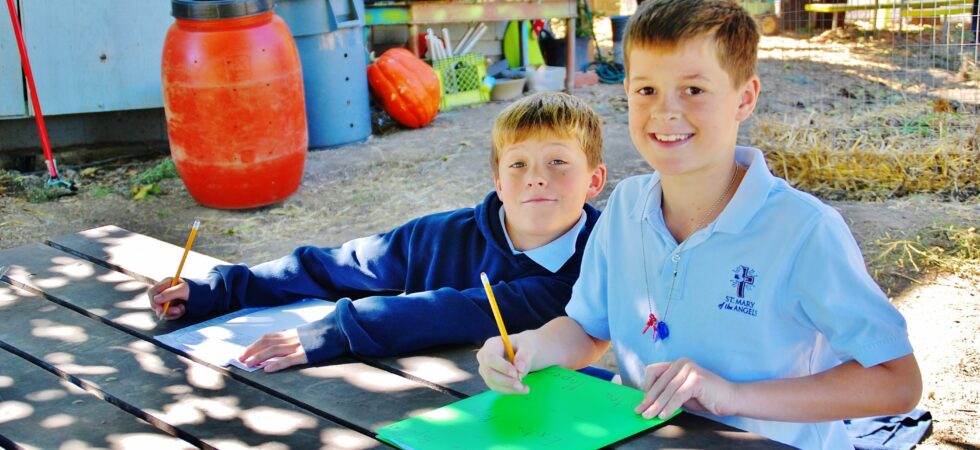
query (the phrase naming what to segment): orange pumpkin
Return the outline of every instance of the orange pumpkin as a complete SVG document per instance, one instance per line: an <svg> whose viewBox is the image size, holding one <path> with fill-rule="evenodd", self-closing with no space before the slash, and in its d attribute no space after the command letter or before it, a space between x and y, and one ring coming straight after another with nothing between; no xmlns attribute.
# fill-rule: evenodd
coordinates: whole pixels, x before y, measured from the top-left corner
<svg viewBox="0 0 980 450"><path fill-rule="evenodd" d="M417 128L427 125L435 118L440 104L441 91L436 72L428 65L405 48L394 48L385 52L374 62L367 67L368 82L370 87L381 100L383 108L398 122L410 128Z"/></svg>

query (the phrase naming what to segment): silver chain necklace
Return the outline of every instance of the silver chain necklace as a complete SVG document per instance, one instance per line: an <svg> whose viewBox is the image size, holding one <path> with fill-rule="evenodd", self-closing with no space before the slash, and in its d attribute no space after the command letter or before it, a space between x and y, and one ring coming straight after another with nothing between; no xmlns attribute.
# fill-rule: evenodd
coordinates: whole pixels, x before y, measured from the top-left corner
<svg viewBox="0 0 980 450"><path fill-rule="evenodd" d="M696 226L685 238L671 257L674 264L673 272L665 310L661 321L657 318L653 311L652 291L650 289L649 274L645 252L645 238L643 218L641 217L640 225L641 237L641 253L643 260L644 275L648 297L649 314L646 325L641 334L646 334L647 330L653 329L652 338L666 340L669 335L669 329L666 320L672 300L678 272L678 268L681 254L690 237L705 226L708 219L715 211L722 202L730 193L739 172L740 167L736 161L733 175L724 193L718 198ZM653 192L652 187L646 197L643 208L641 213L646 214L648 204Z"/></svg>

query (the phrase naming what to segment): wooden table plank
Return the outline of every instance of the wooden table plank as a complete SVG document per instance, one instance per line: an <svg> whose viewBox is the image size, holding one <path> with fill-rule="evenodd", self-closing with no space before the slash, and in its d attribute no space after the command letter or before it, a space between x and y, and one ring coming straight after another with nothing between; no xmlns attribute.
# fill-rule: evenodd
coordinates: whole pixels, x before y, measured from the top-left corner
<svg viewBox="0 0 980 450"><path fill-rule="evenodd" d="M0 326L0 340L5 348L10 347L63 376L121 408L196 445L221 447L334 448L346 445L356 448L380 448L381 444L367 436L353 432L349 428L314 415L292 404L231 379L224 373L181 357L141 339L83 316L25 291L0 283L0 317L15 317L23 326Z"/></svg>
<svg viewBox="0 0 980 450"><path fill-rule="evenodd" d="M117 270L151 284L164 278L173 276L182 256L183 248L172 244L114 226L109 225L77 233L61 236L48 240L48 244L64 251L102 261L112 266ZM182 276L203 278L214 265L227 263L221 260L191 250L182 270Z"/></svg>
<svg viewBox="0 0 980 450"><path fill-rule="evenodd" d="M65 381L26 360L0 349L0 435L20 446L51 449L71 447L80 448L153 448L186 449L195 447L187 442L169 435L145 422Z"/></svg>
<svg viewBox="0 0 980 450"><path fill-rule="evenodd" d="M454 402L459 398L422 383L346 358L340 358L327 365L290 370L268 375L260 371L250 373L233 369L227 372L234 378L287 399L294 399L296 404L323 416L368 433L393 422ZM154 344L152 337L189 324L183 321L157 322L150 311L145 294L146 285L124 274L106 269L91 262L44 245L32 244L0 251L0 264L12 267L7 277L29 289L42 291L51 299L72 307L96 320L101 320Z"/></svg>
<svg viewBox="0 0 980 450"><path fill-rule="evenodd" d="M751 450L790 450L794 447L770 440L762 436L734 428L711 420L687 413L682 413L663 426L658 428L654 432L637 435L613 445L617 449L642 450L654 448L678 448L701 449L733 448Z"/></svg>
<svg viewBox="0 0 980 450"><path fill-rule="evenodd" d="M460 346L448 346L431 349L402 356L379 358L364 358L373 364L399 371L409 376L424 380L446 389L468 396L476 395L487 390L486 385L478 374L479 365L476 359L476 353L480 347L462 345Z"/></svg>

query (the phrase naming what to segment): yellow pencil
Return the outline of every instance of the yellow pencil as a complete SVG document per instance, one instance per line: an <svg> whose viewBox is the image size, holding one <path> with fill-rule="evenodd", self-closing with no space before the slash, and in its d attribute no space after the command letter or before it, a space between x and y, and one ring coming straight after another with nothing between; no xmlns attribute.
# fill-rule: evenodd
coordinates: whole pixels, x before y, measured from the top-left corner
<svg viewBox="0 0 980 450"><path fill-rule="evenodd" d="M515 355L512 347L498 306L488 279L485 273L481 272L481 279L486 292L497 324L501 335L502 340L511 363L514 364Z"/></svg>
<svg viewBox="0 0 980 450"><path fill-rule="evenodd" d="M184 249L184 251L176 272L171 283L171 287L176 286L179 282L181 272L187 256L191 248L200 224L200 220L195 220L194 222ZM170 305L169 301L164 304L163 311L161 315L161 318L165 317L168 311Z"/></svg>

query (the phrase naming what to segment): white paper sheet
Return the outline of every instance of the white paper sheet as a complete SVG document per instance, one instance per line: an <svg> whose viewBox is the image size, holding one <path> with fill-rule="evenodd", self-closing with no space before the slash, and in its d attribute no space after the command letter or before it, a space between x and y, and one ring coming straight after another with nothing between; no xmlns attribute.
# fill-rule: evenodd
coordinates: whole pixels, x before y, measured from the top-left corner
<svg viewBox="0 0 980 450"><path fill-rule="evenodd" d="M292 304L266 308L248 308L221 316L156 337L158 341L209 363L223 367L230 365L249 371L258 370L262 366L249 368L237 360L246 347L264 335L289 329L321 319L334 309L335 303L323 300L308 299Z"/></svg>

